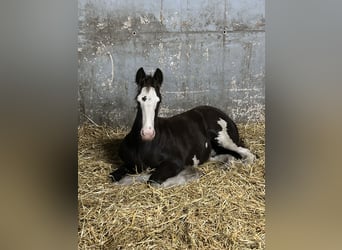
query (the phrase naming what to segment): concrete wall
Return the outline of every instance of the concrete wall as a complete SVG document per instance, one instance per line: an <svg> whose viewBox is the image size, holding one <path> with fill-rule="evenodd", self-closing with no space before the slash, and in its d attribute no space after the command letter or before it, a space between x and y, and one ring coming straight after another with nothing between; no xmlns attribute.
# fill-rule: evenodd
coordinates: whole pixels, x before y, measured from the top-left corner
<svg viewBox="0 0 342 250"><path fill-rule="evenodd" d="M130 125L134 118L136 105L134 98L136 94L135 73L139 67L144 67L147 72L153 71L158 67L164 72L164 80L162 90L163 100L160 112L160 116L169 116L202 104L213 105L225 111L236 121L259 120L263 118L265 85L265 23L264 0L139 0L79 0L79 106L81 123L86 120L85 115L96 122L117 126Z"/></svg>

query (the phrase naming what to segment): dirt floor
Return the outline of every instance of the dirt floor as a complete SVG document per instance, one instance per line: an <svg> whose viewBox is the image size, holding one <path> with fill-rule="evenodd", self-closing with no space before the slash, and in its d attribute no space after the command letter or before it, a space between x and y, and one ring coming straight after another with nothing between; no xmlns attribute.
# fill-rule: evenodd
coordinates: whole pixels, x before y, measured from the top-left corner
<svg viewBox="0 0 342 250"><path fill-rule="evenodd" d="M109 173L121 163L117 153L119 145L127 131L93 124L87 124L80 126L78 131L79 141L78 157L79 167L78 199L79 203L79 249L232 249L265 249L265 150L264 123L238 124L242 138L251 151L260 157L252 165L244 165L239 160L228 164L209 162L199 167L204 174L201 178L183 186L173 187L164 189L151 187L143 183L139 183L128 186L122 186L113 184L108 177Z"/></svg>

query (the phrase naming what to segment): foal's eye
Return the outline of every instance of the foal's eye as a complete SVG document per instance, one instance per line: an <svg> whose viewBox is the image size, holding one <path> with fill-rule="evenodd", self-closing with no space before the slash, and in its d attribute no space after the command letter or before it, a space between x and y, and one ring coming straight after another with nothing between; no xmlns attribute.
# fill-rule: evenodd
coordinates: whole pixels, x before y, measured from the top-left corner
<svg viewBox="0 0 342 250"><path fill-rule="evenodd" d="M144 101L145 102L147 98L145 95L143 98L142 96L142 101Z"/></svg>

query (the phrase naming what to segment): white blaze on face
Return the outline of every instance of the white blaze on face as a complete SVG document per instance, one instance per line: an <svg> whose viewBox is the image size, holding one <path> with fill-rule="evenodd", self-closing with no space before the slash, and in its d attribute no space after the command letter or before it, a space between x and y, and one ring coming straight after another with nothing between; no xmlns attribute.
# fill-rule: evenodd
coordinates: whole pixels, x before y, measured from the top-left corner
<svg viewBox="0 0 342 250"><path fill-rule="evenodd" d="M155 135L154 124L155 114L155 110L160 99L157 95L155 88L151 87L143 87L141 90L140 94L138 95L137 100L140 104L140 105L142 112L142 124L141 135L143 140L151 140L153 139Z"/></svg>

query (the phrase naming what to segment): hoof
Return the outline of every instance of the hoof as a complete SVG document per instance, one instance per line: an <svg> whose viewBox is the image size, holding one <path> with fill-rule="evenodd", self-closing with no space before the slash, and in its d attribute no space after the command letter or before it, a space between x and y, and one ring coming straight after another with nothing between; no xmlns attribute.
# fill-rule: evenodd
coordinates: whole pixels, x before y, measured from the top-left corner
<svg viewBox="0 0 342 250"><path fill-rule="evenodd" d="M162 185L160 183L154 180L149 179L147 182L147 184L153 187L159 187Z"/></svg>
<svg viewBox="0 0 342 250"><path fill-rule="evenodd" d="M118 175L118 174L115 173L115 171L111 173L107 176L113 181L111 182L117 182L121 179Z"/></svg>
<svg viewBox="0 0 342 250"><path fill-rule="evenodd" d="M112 182L117 182L117 181L114 176L110 174L110 175L107 176L111 179Z"/></svg>

